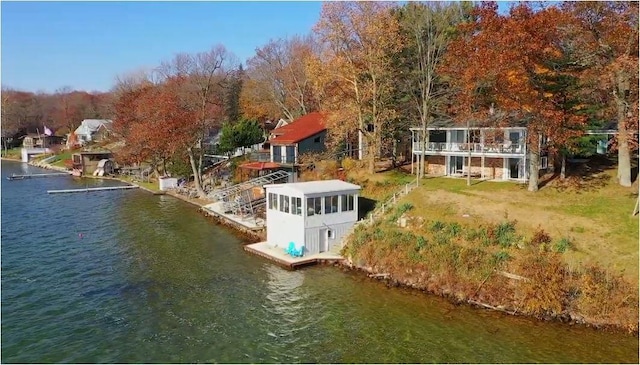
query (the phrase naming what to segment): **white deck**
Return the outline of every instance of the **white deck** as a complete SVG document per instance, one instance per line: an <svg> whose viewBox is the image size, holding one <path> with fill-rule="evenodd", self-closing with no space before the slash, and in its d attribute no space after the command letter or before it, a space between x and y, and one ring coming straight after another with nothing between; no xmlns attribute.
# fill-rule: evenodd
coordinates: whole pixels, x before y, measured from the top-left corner
<svg viewBox="0 0 640 365"><path fill-rule="evenodd" d="M302 257L293 257L289 255L281 248L271 246L266 241L262 242L246 245L245 250L272 260L278 263L286 266L292 268L303 265L315 263L323 261L330 261L343 260L343 257L338 254L330 252L325 252L312 255L306 255Z"/></svg>
<svg viewBox="0 0 640 365"><path fill-rule="evenodd" d="M251 230L256 230L263 229L266 223L264 219L256 217L246 216L247 217L240 216L233 214L228 214L224 212L223 202L214 202L216 203L209 204L202 207L203 209L216 215L243 226L244 227Z"/></svg>

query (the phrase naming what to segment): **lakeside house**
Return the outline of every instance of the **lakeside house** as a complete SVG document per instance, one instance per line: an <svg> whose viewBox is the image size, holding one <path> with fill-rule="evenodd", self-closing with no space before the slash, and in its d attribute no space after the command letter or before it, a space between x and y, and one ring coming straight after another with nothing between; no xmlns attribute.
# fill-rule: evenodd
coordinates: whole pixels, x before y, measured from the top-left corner
<svg viewBox="0 0 640 365"><path fill-rule="evenodd" d="M270 132L270 138L265 144L269 148L250 155L252 161L240 166L242 168L257 171L259 175L278 170L282 170L295 173L300 164L299 156L306 153L317 152L321 152L326 150L325 143L327 132L324 118L322 114L318 112L314 112L305 115L289 123L281 119L278 123L275 129Z"/></svg>
<svg viewBox="0 0 640 365"><path fill-rule="evenodd" d="M63 140L63 138L59 136L50 135L42 134L43 135L31 133L24 136L22 146L25 148L49 148L53 146L61 144Z"/></svg>
<svg viewBox="0 0 640 365"><path fill-rule="evenodd" d="M358 197L361 186L356 185L339 180L316 181L265 185L267 200L266 218L267 222L267 245L287 250L291 243L298 249L304 246L303 255L311 255L330 251L340 247L343 238L351 229L358 220Z"/></svg>
<svg viewBox="0 0 640 365"><path fill-rule="evenodd" d="M111 133L112 121L107 119L86 119L82 121L80 126L73 132L77 137L77 142L83 145L89 142L98 142L102 141L108 137Z"/></svg>
<svg viewBox="0 0 640 365"><path fill-rule="evenodd" d="M439 126L434 126L427 128L428 142L423 150L424 139L421 127L410 128L412 139L412 171L414 161L419 161L419 156L424 154L426 158L425 169L427 174L443 176L462 177L469 174L473 177L496 180L526 182L529 177L529 159L527 148L527 128L522 126L496 127L468 127L454 126L453 123L443 123ZM540 138L539 144L540 156L540 169L546 169L548 162L544 139ZM471 161L471 167L469 172L469 157Z"/></svg>

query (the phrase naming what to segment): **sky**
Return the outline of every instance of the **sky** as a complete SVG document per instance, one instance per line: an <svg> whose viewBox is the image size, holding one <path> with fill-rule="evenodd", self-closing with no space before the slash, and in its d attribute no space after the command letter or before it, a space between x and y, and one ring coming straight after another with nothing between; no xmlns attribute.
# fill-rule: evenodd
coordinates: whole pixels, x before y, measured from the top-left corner
<svg viewBox="0 0 640 365"><path fill-rule="evenodd" d="M28 91L54 92L64 86L87 91L108 91L114 84L115 76L146 68L153 68L180 52L194 53L206 51L215 45L222 44L243 63L255 54L255 49L267 44L270 40L309 33L320 16L321 2L13 2L2 1L0 6L1 16L1 86Z"/></svg>
<svg viewBox="0 0 640 365"><path fill-rule="evenodd" d="M194 53L207 51L215 45L222 44L243 63L255 54L255 49L265 45L271 40L309 33L320 17L321 2L267 2L237 1L189 2L185 1L163 2L48 2L20 2L2 1L0 5L1 18L0 61L0 79L2 86L26 91L51 93L65 86L89 92L110 90L117 76L143 69L152 69L181 52ZM501 10L508 8L508 3L499 3Z"/></svg>

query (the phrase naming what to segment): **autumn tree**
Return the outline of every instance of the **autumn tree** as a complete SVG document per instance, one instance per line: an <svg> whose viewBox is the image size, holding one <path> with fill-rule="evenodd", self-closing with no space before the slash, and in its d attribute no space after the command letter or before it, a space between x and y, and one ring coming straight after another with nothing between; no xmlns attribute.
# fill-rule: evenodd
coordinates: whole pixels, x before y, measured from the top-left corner
<svg viewBox="0 0 640 365"><path fill-rule="evenodd" d="M190 125L195 117L195 112L183 102L178 91L182 85L180 79L171 79L162 84L156 85L149 84L134 88L122 93L116 105L117 116L113 127L125 144L118 157L125 162L139 163L148 162L155 170L162 165L163 171L167 172L167 162L173 159L175 155L184 151L184 144L191 140L191 132Z"/></svg>
<svg viewBox="0 0 640 365"><path fill-rule="evenodd" d="M406 106L401 119L407 120L419 119L422 130L422 151L426 151L428 140L427 129L433 118L445 116L449 90L443 81L438 69L442 61L448 45L455 36L457 24L467 19L471 10L470 3L434 3L408 2L397 13L400 24L400 30L406 42L398 56L399 103ZM425 154L420 154L418 168L418 176L424 177L425 171Z"/></svg>
<svg viewBox="0 0 640 365"><path fill-rule="evenodd" d="M224 119L227 121L235 121L240 119L241 112L240 101L241 93L243 88L243 84L245 76L245 72L241 63L236 69L231 71L224 86L224 96L223 100L224 108Z"/></svg>
<svg viewBox="0 0 640 365"><path fill-rule="evenodd" d="M577 56L576 64L588 67L588 90L593 95L599 95L605 103L604 115L616 121L618 128L617 140L618 158L618 166L617 179L621 186L631 186L630 147L637 146L637 142L630 131L638 129L638 77L639 71L638 46L639 42L638 35L638 2L566 2L562 8L577 20L565 27L565 42Z"/></svg>
<svg viewBox="0 0 640 365"><path fill-rule="evenodd" d="M525 122L527 126L527 161L529 165L529 191L538 191L540 148L540 139L543 134L555 140L567 138L566 129L561 128L567 117L562 109L558 109L553 97L545 91L540 82L540 75L556 71L548 68L546 61L560 57L563 51L560 46L560 25L567 21L560 10L553 6L535 10L527 3L520 3L512 7L508 15L499 15L496 3L483 3L474 10L475 21L462 24L459 28L461 35L450 46L443 69L449 76L449 82L456 92L456 103L452 106L457 119L462 121L495 119L499 125L515 119ZM493 110L500 110L495 114L491 114Z"/></svg>
<svg viewBox="0 0 640 365"><path fill-rule="evenodd" d="M384 131L396 114L393 103L395 88L395 76L393 70L394 55L399 51L403 43L398 20L391 12L392 5L384 2L328 2L323 4L319 21L314 28L322 44L322 52L309 62L308 68L313 78L313 83L321 101L321 108L328 116L327 121L333 142L338 144L350 131L359 131L359 158L363 158L365 154L363 145L366 141L366 155L369 173L375 172L375 160L381 148Z"/></svg>
<svg viewBox="0 0 640 365"><path fill-rule="evenodd" d="M187 152L194 176L195 188L200 196L206 196L202 186L202 177L204 150L202 143L210 128L221 124L224 117L224 105L223 101L224 85L232 69L230 65L237 65L238 63L234 56L226 50L223 46L219 45L206 52L194 54L178 54L170 61L162 63L158 70L165 80L180 80L179 86L173 90L178 94L184 105L195 113L194 118L188 125L184 126L189 131L184 135L191 137L184 141L184 148Z"/></svg>
<svg viewBox="0 0 640 365"><path fill-rule="evenodd" d="M244 117L256 119L269 118L283 116L290 121L315 110L316 106L312 92L306 66L309 59L315 52L315 39L309 35L304 37L296 36L286 39L272 40L261 48L256 49L256 55L247 61L247 79L242 91L241 101Z"/></svg>

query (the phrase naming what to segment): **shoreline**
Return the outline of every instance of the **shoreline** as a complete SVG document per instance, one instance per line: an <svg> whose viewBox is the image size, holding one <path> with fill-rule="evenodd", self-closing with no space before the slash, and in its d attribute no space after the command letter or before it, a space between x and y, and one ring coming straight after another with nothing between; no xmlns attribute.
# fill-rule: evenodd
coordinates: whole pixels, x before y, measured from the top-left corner
<svg viewBox="0 0 640 365"><path fill-rule="evenodd" d="M513 309L475 301L469 298L461 297L444 287L434 289L422 286L409 280L398 279L389 274L376 271L369 267L361 267L352 262L348 257L341 262L331 265L347 271L366 276L370 279L384 282L389 287L398 287L408 290L415 290L427 295L435 295L446 299L455 305L467 305L476 309L490 310L513 316L520 316L535 319L541 322L556 322L571 326L580 326L600 331L609 331L623 333L638 337L639 333L626 331L618 326L605 324L591 323L582 318L571 316L548 316L541 318L519 312ZM202 214L215 224L221 225L233 229L234 233L244 238L242 245L258 242L264 239L259 233L249 232L207 211L203 208L205 204L194 199L183 196L172 191L155 191L116 177L105 177L83 176L96 179L110 179L137 186L141 189L154 195L168 195L197 207ZM32 166L59 171L57 167L47 165L48 167L26 163ZM1 159L17 162L23 161L3 158Z"/></svg>

